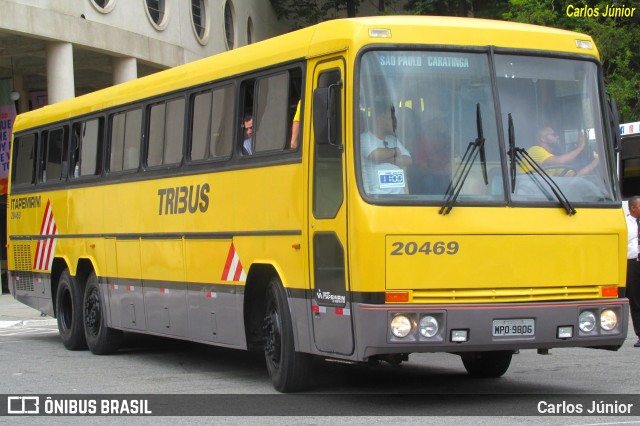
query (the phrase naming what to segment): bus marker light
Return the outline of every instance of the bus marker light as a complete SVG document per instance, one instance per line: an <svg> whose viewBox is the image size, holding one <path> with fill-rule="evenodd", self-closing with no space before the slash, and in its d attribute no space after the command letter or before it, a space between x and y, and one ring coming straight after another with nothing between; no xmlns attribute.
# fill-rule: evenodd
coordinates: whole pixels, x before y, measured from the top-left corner
<svg viewBox="0 0 640 426"><path fill-rule="evenodd" d="M557 330L557 338L560 339L569 339L573 337L573 326L559 326Z"/></svg>
<svg viewBox="0 0 640 426"><path fill-rule="evenodd" d="M601 288L601 293L602 297L618 297L618 287L616 286L607 286Z"/></svg>
<svg viewBox="0 0 640 426"><path fill-rule="evenodd" d="M593 44L592 42L588 40L583 40L577 39L575 40L576 46L577 48L582 49L593 49Z"/></svg>
<svg viewBox="0 0 640 426"><path fill-rule="evenodd" d="M295 243L291 245L292 248L296 250L299 250L301 248L301 244L299 243Z"/></svg>
<svg viewBox="0 0 640 426"><path fill-rule="evenodd" d="M376 28L370 28L369 31L369 36L372 38L391 38L391 33L390 29Z"/></svg>
<svg viewBox="0 0 640 426"><path fill-rule="evenodd" d="M409 302L409 292L407 291L400 291L398 292L386 292L385 295L385 302L388 303L405 303Z"/></svg>
<svg viewBox="0 0 640 426"><path fill-rule="evenodd" d="M327 308L323 306L313 305L312 308L312 312L317 313L323 313L321 314L327 313Z"/></svg>
<svg viewBox="0 0 640 426"><path fill-rule="evenodd" d="M458 330L452 330L451 333L451 341L459 343L466 342L468 341L468 330L464 329L460 329Z"/></svg>

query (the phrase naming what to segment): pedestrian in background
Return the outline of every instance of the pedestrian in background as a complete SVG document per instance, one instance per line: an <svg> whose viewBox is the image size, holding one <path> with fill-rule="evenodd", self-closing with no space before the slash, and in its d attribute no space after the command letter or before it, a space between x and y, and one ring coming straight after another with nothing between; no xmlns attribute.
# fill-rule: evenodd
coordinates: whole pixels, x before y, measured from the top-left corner
<svg viewBox="0 0 640 426"><path fill-rule="evenodd" d="M628 200L629 213L626 216L628 236L627 259L626 296L629 300L630 310L633 325L635 333L638 339L633 347L640 347L640 259L638 259L639 252L638 245L638 221L640 217L640 196L635 196Z"/></svg>

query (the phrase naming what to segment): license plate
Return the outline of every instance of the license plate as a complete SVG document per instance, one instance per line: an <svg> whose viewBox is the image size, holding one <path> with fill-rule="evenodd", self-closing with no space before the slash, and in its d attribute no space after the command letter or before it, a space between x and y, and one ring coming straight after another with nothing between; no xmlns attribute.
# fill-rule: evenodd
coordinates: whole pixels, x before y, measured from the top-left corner
<svg viewBox="0 0 640 426"><path fill-rule="evenodd" d="M535 333L535 323L534 319L509 319L505 320L493 320L493 336L533 336Z"/></svg>

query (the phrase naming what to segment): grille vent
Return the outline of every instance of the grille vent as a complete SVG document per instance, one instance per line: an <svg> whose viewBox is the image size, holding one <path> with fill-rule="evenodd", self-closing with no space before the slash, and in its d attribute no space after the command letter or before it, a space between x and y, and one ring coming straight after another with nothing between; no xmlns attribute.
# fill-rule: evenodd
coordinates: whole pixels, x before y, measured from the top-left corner
<svg viewBox="0 0 640 426"><path fill-rule="evenodd" d="M27 291L34 291L34 286L32 269L31 250L30 245L26 244L15 244L13 247L13 251L15 272L14 273L16 290Z"/></svg>

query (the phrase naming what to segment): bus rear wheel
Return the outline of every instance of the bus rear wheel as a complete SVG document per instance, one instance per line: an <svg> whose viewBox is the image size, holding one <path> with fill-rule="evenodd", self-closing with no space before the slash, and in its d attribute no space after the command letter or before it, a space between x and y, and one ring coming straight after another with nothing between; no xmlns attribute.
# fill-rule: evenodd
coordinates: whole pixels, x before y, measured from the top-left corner
<svg viewBox="0 0 640 426"><path fill-rule="evenodd" d="M88 346L92 353L99 355L106 355L114 353L119 349L122 338L122 331L111 328L106 325L106 319L104 310L106 306L103 301L95 272L91 272L87 280L83 306L83 316L84 332Z"/></svg>
<svg viewBox="0 0 640 426"><path fill-rule="evenodd" d="M67 349L72 350L79 350L86 349L87 347L83 326L82 314L83 296L83 289L78 283L75 278L71 277L69 270L65 269L60 276L56 293L56 314L58 327L62 342Z"/></svg>
<svg viewBox="0 0 640 426"><path fill-rule="evenodd" d="M273 278L268 287L266 297L266 310L263 325L263 340L265 357L268 371L275 389L283 393L299 391L307 387L309 380L312 355L295 352L293 337L293 327L284 290L278 278Z"/></svg>
<svg viewBox="0 0 640 426"><path fill-rule="evenodd" d="M509 367L512 357L512 351L489 351L487 352L474 352L461 354L462 361L465 368L470 375L474 377L485 378L496 378L505 374Z"/></svg>

